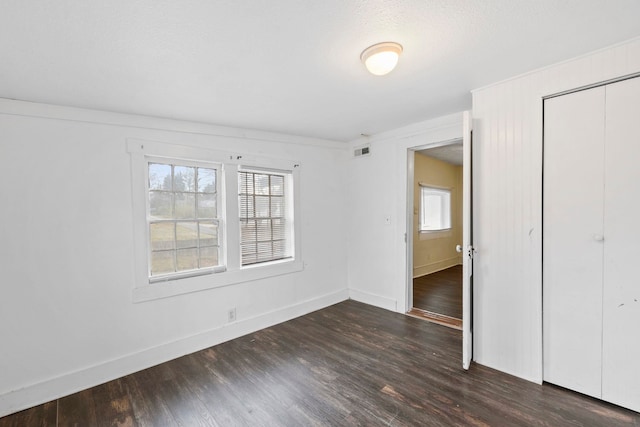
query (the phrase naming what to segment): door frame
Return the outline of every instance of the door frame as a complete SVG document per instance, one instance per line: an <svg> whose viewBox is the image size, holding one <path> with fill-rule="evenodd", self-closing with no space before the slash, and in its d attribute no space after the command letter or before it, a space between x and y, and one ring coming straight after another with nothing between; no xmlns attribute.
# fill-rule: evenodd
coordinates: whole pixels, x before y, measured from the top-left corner
<svg viewBox="0 0 640 427"><path fill-rule="evenodd" d="M406 228L405 232L406 250L406 276L405 280L406 296L406 305L404 311L405 313L413 308L413 238L414 228L413 224L414 218L414 179L415 173L414 169L415 163L415 152L418 151L446 146L456 144L462 141L462 138L455 138L431 143L409 147L406 149L407 155L407 176L406 187L407 191L406 198Z"/></svg>
<svg viewBox="0 0 640 427"><path fill-rule="evenodd" d="M473 258L474 252L472 232L473 222L473 205L472 168L473 164L472 155L472 126L471 115L470 111L464 111L462 119L462 137L426 144L407 147L407 169L405 219L406 264L405 279L406 304L405 313L413 307L413 264L414 204L415 152L419 150L442 147L463 141L463 175L462 196L463 202L462 211L463 215L462 224L462 239L460 243L462 247L463 265L462 291L463 295L462 338L462 366L465 370L469 369L473 354L473 336L472 332L473 320Z"/></svg>

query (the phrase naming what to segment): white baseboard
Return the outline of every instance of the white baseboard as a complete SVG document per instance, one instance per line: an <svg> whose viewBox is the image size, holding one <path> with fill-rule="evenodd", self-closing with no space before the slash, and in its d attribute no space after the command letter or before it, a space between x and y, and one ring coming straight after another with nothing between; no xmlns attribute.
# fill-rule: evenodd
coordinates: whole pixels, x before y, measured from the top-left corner
<svg viewBox="0 0 640 427"><path fill-rule="evenodd" d="M348 289L349 297L354 300L385 309L392 311L397 311L397 301L393 299L381 296L358 290L354 289Z"/></svg>
<svg viewBox="0 0 640 427"><path fill-rule="evenodd" d="M457 256L457 257L447 259L423 265L418 266L414 266L413 273L413 279L420 277L440 271L444 270L451 267L462 264L461 257Z"/></svg>
<svg viewBox="0 0 640 427"><path fill-rule="evenodd" d="M482 360L476 360L474 356L474 361L476 364L484 366L513 376L527 381L541 385L543 384L542 372L540 369L539 373L534 373L533 375L530 373L525 373L518 371L512 370L499 365Z"/></svg>
<svg viewBox="0 0 640 427"><path fill-rule="evenodd" d="M298 303L219 327L135 353L129 354L113 360L34 384L0 395L0 417L66 396L71 394L171 360L289 320L349 299L349 292L345 289Z"/></svg>

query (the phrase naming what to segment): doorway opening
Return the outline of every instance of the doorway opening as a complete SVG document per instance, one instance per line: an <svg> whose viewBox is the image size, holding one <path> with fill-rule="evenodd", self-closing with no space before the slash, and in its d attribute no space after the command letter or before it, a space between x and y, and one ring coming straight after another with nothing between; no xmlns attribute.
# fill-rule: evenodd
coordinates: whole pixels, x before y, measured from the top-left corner
<svg viewBox="0 0 640 427"><path fill-rule="evenodd" d="M417 147L410 150L409 157L410 185L412 189L412 222L411 238L406 240L409 246L411 263L409 299L410 303L408 314L442 325L461 330L463 314L463 259L462 254L463 230L463 144L461 139L426 147Z"/></svg>

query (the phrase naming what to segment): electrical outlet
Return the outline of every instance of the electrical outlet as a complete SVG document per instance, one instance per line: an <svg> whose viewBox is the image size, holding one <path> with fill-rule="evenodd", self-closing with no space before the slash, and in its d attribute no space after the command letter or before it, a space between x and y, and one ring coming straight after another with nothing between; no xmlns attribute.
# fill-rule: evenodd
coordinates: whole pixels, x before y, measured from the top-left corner
<svg viewBox="0 0 640 427"><path fill-rule="evenodd" d="M228 311L228 322L234 322L236 319L236 308L233 308Z"/></svg>

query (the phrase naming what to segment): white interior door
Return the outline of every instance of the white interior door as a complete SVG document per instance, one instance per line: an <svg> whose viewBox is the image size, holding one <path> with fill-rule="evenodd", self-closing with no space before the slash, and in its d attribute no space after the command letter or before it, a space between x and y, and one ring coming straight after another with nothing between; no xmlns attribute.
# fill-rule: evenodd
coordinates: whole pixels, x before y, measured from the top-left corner
<svg viewBox="0 0 640 427"><path fill-rule="evenodd" d="M606 89L606 116L605 173L604 248L603 337L602 398L640 412L640 340L638 330L640 323L640 282L637 265L638 257L635 246L640 240L640 144L640 135L637 130L637 122L640 117L640 77L608 85Z"/></svg>
<svg viewBox="0 0 640 427"><path fill-rule="evenodd" d="M603 198L605 109L605 87L600 87L545 100L544 109L543 252L543 339L543 380L596 397L601 397L603 249Z"/></svg>
<svg viewBox="0 0 640 427"><path fill-rule="evenodd" d="M463 116L463 218L463 281L462 279L463 290L462 294L463 300L463 312L462 316L463 332L463 367L465 370L469 368L472 357L473 342L472 331L472 286L473 264L472 227L472 190L471 186L472 168L472 152L471 117L470 112L466 111Z"/></svg>

